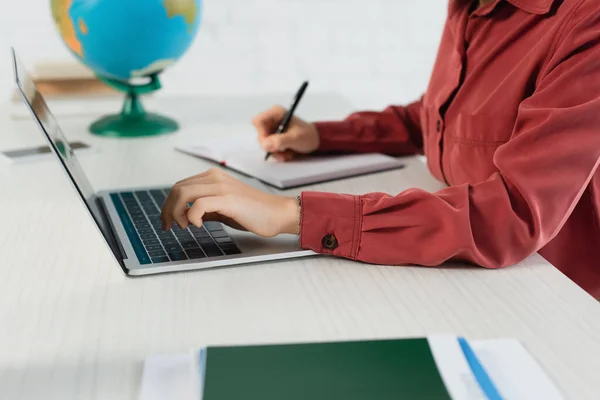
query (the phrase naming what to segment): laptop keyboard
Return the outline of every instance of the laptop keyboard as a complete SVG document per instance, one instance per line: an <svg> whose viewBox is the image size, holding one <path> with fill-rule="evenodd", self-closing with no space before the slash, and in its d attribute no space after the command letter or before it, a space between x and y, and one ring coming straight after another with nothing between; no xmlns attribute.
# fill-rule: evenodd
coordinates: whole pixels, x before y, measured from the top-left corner
<svg viewBox="0 0 600 400"><path fill-rule="evenodd" d="M157 264L175 261L239 254L240 250L224 229L221 223L215 222L205 222L201 228L191 226L187 229L181 229L176 225L169 231L163 232L161 228L160 211L168 193L168 189L159 189L155 190L114 193L110 195L136 254L140 264Z"/></svg>

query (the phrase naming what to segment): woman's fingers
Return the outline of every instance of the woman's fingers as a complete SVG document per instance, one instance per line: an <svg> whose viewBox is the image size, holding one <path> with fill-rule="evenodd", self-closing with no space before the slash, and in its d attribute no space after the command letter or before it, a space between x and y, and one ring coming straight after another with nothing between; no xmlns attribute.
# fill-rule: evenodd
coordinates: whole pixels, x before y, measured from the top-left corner
<svg viewBox="0 0 600 400"><path fill-rule="evenodd" d="M186 215L187 220L195 226L198 227L202 226L205 216L208 217L207 220L213 219L214 221L216 215L220 215L227 200L224 196L216 196L214 197L205 197L197 199L189 209L187 210Z"/></svg>
<svg viewBox="0 0 600 400"><path fill-rule="evenodd" d="M274 133L278 126L286 111L284 107L278 106L274 106L269 109L259 114L254 118L252 122L258 134L259 140L267 137Z"/></svg>
<svg viewBox="0 0 600 400"><path fill-rule="evenodd" d="M274 153L272 154L275 159L280 162L287 162L297 158L297 153L293 151L289 150L287 150L283 152Z"/></svg>
<svg viewBox="0 0 600 400"><path fill-rule="evenodd" d="M205 213L202 218L202 224L208 221L220 222L234 229L243 231L247 231L248 229L232 218L215 212L213 213Z"/></svg>
<svg viewBox="0 0 600 400"><path fill-rule="evenodd" d="M261 140L260 145L262 146L263 150L274 153L277 152L282 152L286 150L291 149L297 144L298 140L298 132L295 130L291 130L287 132L282 134L274 134L268 137Z"/></svg>
<svg viewBox="0 0 600 400"><path fill-rule="evenodd" d="M170 230L175 221L183 229L187 228L188 222L186 215L188 204L195 201L200 198L223 195L224 190L223 183L218 183L212 183L202 184L188 183L178 184L172 188L163 206L161 217L163 224L163 230Z"/></svg>

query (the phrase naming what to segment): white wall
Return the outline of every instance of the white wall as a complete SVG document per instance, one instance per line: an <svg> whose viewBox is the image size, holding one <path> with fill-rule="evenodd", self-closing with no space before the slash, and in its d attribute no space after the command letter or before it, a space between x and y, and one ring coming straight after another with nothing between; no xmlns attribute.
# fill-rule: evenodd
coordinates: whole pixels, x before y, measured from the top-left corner
<svg viewBox="0 0 600 400"><path fill-rule="evenodd" d="M198 37L186 56L163 76L164 90L162 95L201 93L293 92L303 78L310 78L313 91L339 91L359 107L382 107L389 103L405 103L418 97L425 89L435 57L447 6L447 0L205 0L203 23ZM0 98L7 98L12 87L8 48L11 43L17 47L26 64L39 60L61 60L70 59L51 22L48 0L17 0L5 5L0 16Z"/></svg>

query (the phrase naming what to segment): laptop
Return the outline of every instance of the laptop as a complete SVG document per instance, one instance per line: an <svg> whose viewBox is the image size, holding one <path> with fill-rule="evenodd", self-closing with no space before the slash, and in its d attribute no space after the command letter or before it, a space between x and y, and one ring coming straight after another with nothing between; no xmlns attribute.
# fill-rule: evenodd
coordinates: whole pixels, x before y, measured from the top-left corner
<svg viewBox="0 0 600 400"><path fill-rule="evenodd" d="M273 238L262 238L251 233L238 231L217 222L205 222L201 228L192 226L187 229L176 227L166 233L161 230L160 211L171 187L140 188L127 190L94 192L86 176L55 118L12 48L12 55L17 87L25 103L94 221L110 250L126 275L135 276L229 266L309 256L317 254L301 248L296 235L283 235ZM271 190L258 181L248 179L246 182L262 190Z"/></svg>

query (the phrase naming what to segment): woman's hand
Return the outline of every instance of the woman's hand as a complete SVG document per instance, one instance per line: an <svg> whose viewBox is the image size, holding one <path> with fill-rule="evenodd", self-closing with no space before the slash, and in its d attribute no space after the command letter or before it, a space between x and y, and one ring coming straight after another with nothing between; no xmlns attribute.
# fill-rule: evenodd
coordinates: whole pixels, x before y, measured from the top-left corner
<svg viewBox="0 0 600 400"><path fill-rule="evenodd" d="M319 147L320 140L318 132L314 124L308 123L296 117L293 117L285 134L274 134L283 118L286 111L282 106L275 106L267 110L256 116L252 122L258 133L258 142L265 152L270 152L279 161L287 161L291 160L300 154L307 154L316 151Z"/></svg>
<svg viewBox="0 0 600 400"><path fill-rule="evenodd" d="M182 180L173 186L163 206L161 216L164 230L170 230L175 222L184 230L190 223L198 227L202 225L204 220L219 221L237 229L250 231L260 236L270 237L283 233L292 233L297 234L299 230L299 212L296 198L280 196L262 192L235 179L221 170L215 168L198 175ZM187 203L194 203L191 207Z"/></svg>

